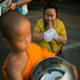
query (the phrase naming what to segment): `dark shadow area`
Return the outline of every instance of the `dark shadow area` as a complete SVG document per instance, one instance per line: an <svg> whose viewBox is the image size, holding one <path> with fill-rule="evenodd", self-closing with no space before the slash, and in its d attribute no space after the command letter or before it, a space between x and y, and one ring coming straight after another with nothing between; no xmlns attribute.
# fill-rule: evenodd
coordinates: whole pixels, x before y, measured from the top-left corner
<svg viewBox="0 0 80 80"><path fill-rule="evenodd" d="M11 49L12 48L7 47L2 41L1 36L0 38L0 80L5 80L3 75L2 74L2 67L7 56Z"/></svg>
<svg viewBox="0 0 80 80"><path fill-rule="evenodd" d="M79 15L80 17L80 1L78 0L69 0L71 1L67 0L44 0L44 2L40 2L43 0L32 0L34 1L30 3L29 6L29 10L39 10L43 11L43 9L45 5L48 1L56 2L58 9L58 13L68 14L75 15Z"/></svg>

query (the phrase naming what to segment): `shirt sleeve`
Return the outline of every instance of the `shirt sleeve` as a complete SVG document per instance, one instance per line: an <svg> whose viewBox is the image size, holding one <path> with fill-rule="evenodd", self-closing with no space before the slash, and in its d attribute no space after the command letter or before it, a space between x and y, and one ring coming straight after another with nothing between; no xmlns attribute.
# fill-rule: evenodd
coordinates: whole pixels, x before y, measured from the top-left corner
<svg viewBox="0 0 80 80"><path fill-rule="evenodd" d="M40 26L38 21L37 23L33 30L33 33L39 33L40 31Z"/></svg>
<svg viewBox="0 0 80 80"><path fill-rule="evenodd" d="M62 22L61 27L61 29L59 33L59 35L64 36L62 37L67 37L66 32L66 30L64 24Z"/></svg>

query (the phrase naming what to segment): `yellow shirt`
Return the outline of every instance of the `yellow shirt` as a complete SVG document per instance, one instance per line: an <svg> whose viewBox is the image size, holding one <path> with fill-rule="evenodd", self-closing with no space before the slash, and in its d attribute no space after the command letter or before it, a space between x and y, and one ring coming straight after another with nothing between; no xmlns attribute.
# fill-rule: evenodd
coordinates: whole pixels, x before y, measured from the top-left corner
<svg viewBox="0 0 80 80"><path fill-rule="evenodd" d="M55 53L60 50L61 46L61 44L59 44L53 39L51 40L51 44L53 48L53 49L52 51L49 43L50 42L46 42L44 39L36 43L40 46L42 47L40 48L44 48L48 49L49 53L50 52L54 51ZM63 23L63 22L56 18L53 28L55 29L59 36L60 35L64 37L66 37L66 32L65 27ZM38 20L36 25L33 30L33 33L39 33L45 31L44 20L43 18L42 18Z"/></svg>

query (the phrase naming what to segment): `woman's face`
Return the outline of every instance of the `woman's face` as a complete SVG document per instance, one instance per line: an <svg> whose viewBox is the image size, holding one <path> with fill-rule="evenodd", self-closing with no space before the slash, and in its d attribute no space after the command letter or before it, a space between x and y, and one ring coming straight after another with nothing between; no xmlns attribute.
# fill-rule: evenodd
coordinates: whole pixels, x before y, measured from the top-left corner
<svg viewBox="0 0 80 80"><path fill-rule="evenodd" d="M56 10L53 8L49 8L45 10L44 16L45 20L47 23L51 21L53 24L56 19Z"/></svg>

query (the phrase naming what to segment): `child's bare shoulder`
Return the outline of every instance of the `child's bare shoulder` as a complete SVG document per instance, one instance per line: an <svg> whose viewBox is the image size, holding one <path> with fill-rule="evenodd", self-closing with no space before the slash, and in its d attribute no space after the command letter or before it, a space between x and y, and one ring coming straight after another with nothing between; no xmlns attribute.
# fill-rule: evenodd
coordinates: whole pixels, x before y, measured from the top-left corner
<svg viewBox="0 0 80 80"><path fill-rule="evenodd" d="M16 79L13 77L16 77L20 75L21 77L21 75L24 70L27 63L28 57L27 55L22 55L22 57L19 57L15 55L10 55L10 56L7 63L7 72L9 76L10 77Z"/></svg>

